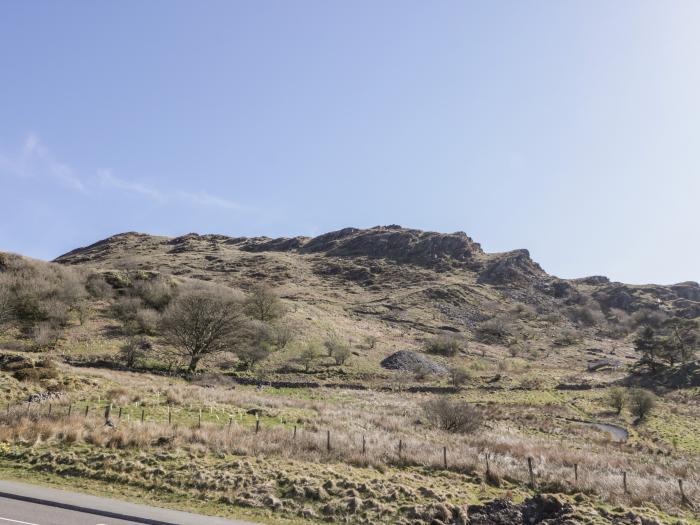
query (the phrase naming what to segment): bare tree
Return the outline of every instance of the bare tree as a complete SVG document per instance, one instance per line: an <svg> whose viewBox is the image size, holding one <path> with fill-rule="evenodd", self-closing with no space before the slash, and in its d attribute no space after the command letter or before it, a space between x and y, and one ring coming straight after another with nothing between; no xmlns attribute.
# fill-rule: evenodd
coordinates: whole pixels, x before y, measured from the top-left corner
<svg viewBox="0 0 700 525"><path fill-rule="evenodd" d="M284 308L277 294L267 285L262 284L254 286L250 294L245 301L245 313L254 319L265 322L270 322L282 316L284 312Z"/></svg>
<svg viewBox="0 0 700 525"><path fill-rule="evenodd" d="M176 351L189 361L187 373L194 374L201 359L233 348L236 340L245 323L240 302L231 294L218 290L197 289L180 294L168 307L163 314L161 325L164 334Z"/></svg>

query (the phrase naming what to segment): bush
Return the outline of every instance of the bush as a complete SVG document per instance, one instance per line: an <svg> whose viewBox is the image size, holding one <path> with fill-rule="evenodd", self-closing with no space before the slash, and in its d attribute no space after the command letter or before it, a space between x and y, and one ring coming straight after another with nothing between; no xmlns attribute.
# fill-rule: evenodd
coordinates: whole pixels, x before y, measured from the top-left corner
<svg viewBox="0 0 700 525"><path fill-rule="evenodd" d="M131 291L132 295L140 298L147 307L162 313L170 303L175 295L175 288L169 281L162 277L157 277L150 280L143 280L135 282Z"/></svg>
<svg viewBox="0 0 700 525"><path fill-rule="evenodd" d="M449 371L450 376L450 380L453 386L458 387L462 385L468 381L472 379L473 375L470 371L462 367L452 367Z"/></svg>
<svg viewBox="0 0 700 525"><path fill-rule="evenodd" d="M581 336L579 332L575 330L571 329L562 329L558 334L553 341L554 344L560 346L569 346L573 345L577 343L581 340Z"/></svg>
<svg viewBox="0 0 700 525"><path fill-rule="evenodd" d="M513 328L512 324L501 318L496 317L483 322L476 328L475 333L478 340L484 343L492 344L505 342L512 334Z"/></svg>
<svg viewBox="0 0 700 525"><path fill-rule="evenodd" d="M668 315L664 312L659 310L653 310L646 308L634 312L631 316L631 321L635 327L645 326L657 329L668 319Z"/></svg>
<svg viewBox="0 0 700 525"><path fill-rule="evenodd" d="M252 318L264 322L270 322L284 315L284 307L281 301L275 292L268 285L257 285L252 288L250 295L245 300L244 304L246 314Z"/></svg>
<svg viewBox="0 0 700 525"><path fill-rule="evenodd" d="M350 356L351 352L349 344L337 337L333 337L323 342L329 357L332 357L339 366L343 365Z"/></svg>
<svg viewBox="0 0 700 525"><path fill-rule="evenodd" d="M427 341L425 347L425 351L429 353L439 355L451 357L455 355L466 348L466 341L462 336L451 334L441 334Z"/></svg>
<svg viewBox="0 0 700 525"><path fill-rule="evenodd" d="M40 322L32 329L32 339L36 348L40 350L52 348L56 345L60 337L61 332L49 322Z"/></svg>
<svg viewBox="0 0 700 525"><path fill-rule="evenodd" d="M378 339L376 336L372 335L367 335L365 338L365 346L369 349L374 349L376 346L377 341L378 343Z"/></svg>
<svg viewBox="0 0 700 525"><path fill-rule="evenodd" d="M75 270L51 263L45 263L3 253L0 257L0 268L3 272L0 284L0 322L13 320L18 322L24 334L31 336L35 325L47 321L56 326L65 325L68 321L70 311L75 308L86 295L82 275Z"/></svg>
<svg viewBox="0 0 700 525"><path fill-rule="evenodd" d="M296 334L296 330L293 324L289 322L281 321L273 325L274 337L274 342L278 349L283 349L294 340Z"/></svg>
<svg viewBox="0 0 700 525"><path fill-rule="evenodd" d="M475 432L482 424L482 414L472 406L466 403L456 400L452 400L447 397L441 397L427 402L423 406L425 417L432 426L449 432L466 434Z"/></svg>
<svg viewBox="0 0 700 525"><path fill-rule="evenodd" d="M142 337L132 337L120 348L120 356L123 360L125 365L130 368L133 368L137 362L145 358L149 354L152 349L151 343L146 339Z"/></svg>
<svg viewBox="0 0 700 525"><path fill-rule="evenodd" d="M646 419L648 415L652 412L656 405L656 398L652 393L640 388L636 388L631 391L629 397L630 408L633 415L637 417L639 421Z"/></svg>
<svg viewBox="0 0 700 525"><path fill-rule="evenodd" d="M269 357L271 353L270 345L264 342L247 345L241 347L236 350L236 355L248 370L253 370L256 365Z"/></svg>
<svg viewBox="0 0 700 525"><path fill-rule="evenodd" d="M315 343L311 342L306 344L298 355L294 360L303 366L305 371L309 372L313 364L320 356L319 345Z"/></svg>
<svg viewBox="0 0 700 525"><path fill-rule="evenodd" d="M432 369L423 364L418 364L413 370L414 380L421 382L427 379L433 375Z"/></svg>
<svg viewBox="0 0 700 525"><path fill-rule="evenodd" d="M90 296L97 299L107 299L112 297L113 293L112 287L106 281L102 275L97 273L93 273L88 276L86 282L86 289Z"/></svg>
<svg viewBox="0 0 700 525"><path fill-rule="evenodd" d="M111 312L115 318L125 323L136 320L136 315L143 307L143 302L139 297L123 296L117 299L111 306Z"/></svg>
<svg viewBox="0 0 700 525"><path fill-rule="evenodd" d="M157 331L160 320L160 313L156 310L148 308L138 309L135 315L135 319L134 320L140 332L149 335L154 335Z"/></svg>
<svg viewBox="0 0 700 525"><path fill-rule="evenodd" d="M570 308L568 312L571 320L581 325L588 326L593 326L605 323L606 321L605 317L599 307L592 305L584 305Z"/></svg>
<svg viewBox="0 0 700 525"><path fill-rule="evenodd" d="M624 388L619 387L615 387L610 389L607 395L607 402L616 412L619 416L627 401L627 394Z"/></svg>

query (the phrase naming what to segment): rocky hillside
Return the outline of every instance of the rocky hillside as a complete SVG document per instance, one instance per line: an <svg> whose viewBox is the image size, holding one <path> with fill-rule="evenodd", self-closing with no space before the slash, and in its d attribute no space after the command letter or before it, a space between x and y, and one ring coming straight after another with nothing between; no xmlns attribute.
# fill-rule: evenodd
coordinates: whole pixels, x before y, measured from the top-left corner
<svg viewBox="0 0 700 525"><path fill-rule="evenodd" d="M577 330L592 338L623 336L633 316L670 315L691 318L700 317L700 286L692 281L669 286L623 284L598 276L567 280L548 275L523 249L502 253L485 253L479 244L462 232L446 234L390 226L365 229L347 228L315 237L271 238L188 234L174 239L131 232L117 235L58 257L56 261L63 264L87 266L104 270L142 270L219 282L244 289L261 280L274 285L286 300L295 302L308 319L319 317L341 326L362 320L416 336L443 331L473 333L481 323L494 317L506 319L527 339L554 339L562 329Z"/></svg>

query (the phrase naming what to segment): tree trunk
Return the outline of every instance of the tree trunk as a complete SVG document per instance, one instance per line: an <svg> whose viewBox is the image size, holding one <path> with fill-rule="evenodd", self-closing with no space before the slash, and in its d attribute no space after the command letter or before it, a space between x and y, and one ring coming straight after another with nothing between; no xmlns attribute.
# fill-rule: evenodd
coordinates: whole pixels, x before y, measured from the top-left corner
<svg viewBox="0 0 700 525"><path fill-rule="evenodd" d="M194 374L195 371L197 367L198 363L200 359L200 356L193 356L190 361L188 368L188 374Z"/></svg>

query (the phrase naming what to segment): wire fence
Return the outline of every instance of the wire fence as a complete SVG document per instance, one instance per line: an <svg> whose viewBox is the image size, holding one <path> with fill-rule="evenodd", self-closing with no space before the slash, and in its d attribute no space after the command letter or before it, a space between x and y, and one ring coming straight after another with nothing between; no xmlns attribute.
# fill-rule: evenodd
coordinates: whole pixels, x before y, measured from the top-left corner
<svg viewBox="0 0 700 525"><path fill-rule="evenodd" d="M137 402L121 405L88 400L71 402L57 400L35 403L8 404L0 422L9 425L22 421L62 421L72 425L87 424L108 430L117 428L136 433L148 427L153 434L207 433L206 438L200 435L198 439L209 439L225 449L253 453L280 453L283 449L288 457L301 457L311 455L318 459L338 459L353 464L419 465L433 468L478 474L488 483L500 484L500 478L512 483L525 485L534 490L575 491L594 492L610 498L613 493L623 499L666 501L671 495L679 507L694 509L700 490L700 484L695 473L688 479L656 475L652 481L628 470L598 469L575 462L552 462L530 456L520 457L497 453L487 447L453 447L398 437L395 441L387 435L365 434L352 435L329 429L310 428L282 418L262 416L258 410L246 410L238 407L200 406L193 404L182 406L163 405L147 406Z"/></svg>

